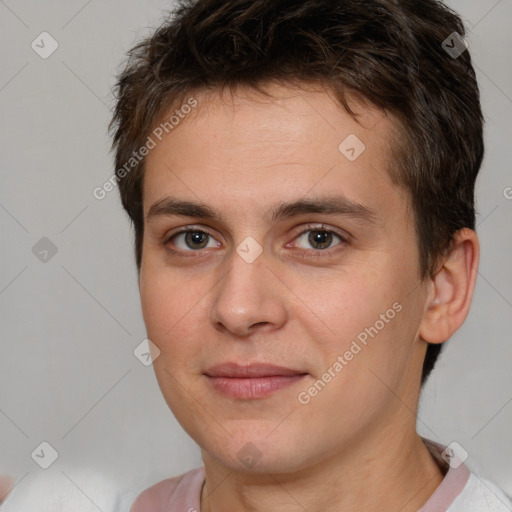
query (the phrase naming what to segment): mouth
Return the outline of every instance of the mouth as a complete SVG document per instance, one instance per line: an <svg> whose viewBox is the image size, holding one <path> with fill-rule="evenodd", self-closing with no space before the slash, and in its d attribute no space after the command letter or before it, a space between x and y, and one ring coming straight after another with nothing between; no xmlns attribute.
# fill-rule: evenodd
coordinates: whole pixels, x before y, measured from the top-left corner
<svg viewBox="0 0 512 512"><path fill-rule="evenodd" d="M302 380L309 374L301 370L267 364L256 363L252 364L244 365L229 362L213 366L204 373L213 389L223 395L238 399L254 399L267 397L278 391L286 388Z"/></svg>

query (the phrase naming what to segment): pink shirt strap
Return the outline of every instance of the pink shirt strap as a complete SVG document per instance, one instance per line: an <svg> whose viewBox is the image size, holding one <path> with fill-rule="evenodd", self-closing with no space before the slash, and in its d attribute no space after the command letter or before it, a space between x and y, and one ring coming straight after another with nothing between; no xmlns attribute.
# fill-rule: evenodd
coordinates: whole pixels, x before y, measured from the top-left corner
<svg viewBox="0 0 512 512"><path fill-rule="evenodd" d="M444 478L441 483L426 503L420 508L418 512L444 512L449 508L457 497L462 492L468 481L471 473L463 463L457 464L461 461L454 460L451 465L448 466L448 470ZM441 455L445 449L442 445L423 438L423 441L435 459L440 463L448 464L442 459Z"/></svg>
<svg viewBox="0 0 512 512"><path fill-rule="evenodd" d="M205 477L204 467L201 467L196 469L189 471L181 476L167 479L155 484L141 493L137 498L130 508L130 512L200 512L200 498L201 490Z"/></svg>

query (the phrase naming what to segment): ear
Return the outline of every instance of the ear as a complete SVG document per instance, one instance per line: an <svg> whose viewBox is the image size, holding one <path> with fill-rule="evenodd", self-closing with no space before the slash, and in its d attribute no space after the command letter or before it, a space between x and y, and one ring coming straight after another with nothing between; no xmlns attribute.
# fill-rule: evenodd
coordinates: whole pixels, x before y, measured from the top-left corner
<svg viewBox="0 0 512 512"><path fill-rule="evenodd" d="M425 307L425 311L419 332L420 337L428 343L438 344L448 340L462 324L466 318L469 311L477 276L480 252L478 237L474 231L464 227L455 234L451 247L444 259L441 268L431 280L431 289Z"/></svg>

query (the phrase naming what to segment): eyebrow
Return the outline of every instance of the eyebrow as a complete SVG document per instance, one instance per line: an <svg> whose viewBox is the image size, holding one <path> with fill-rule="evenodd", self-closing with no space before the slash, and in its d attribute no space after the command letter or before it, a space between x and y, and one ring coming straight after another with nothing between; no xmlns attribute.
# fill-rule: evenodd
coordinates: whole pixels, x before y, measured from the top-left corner
<svg viewBox="0 0 512 512"><path fill-rule="evenodd" d="M376 212L367 206L353 201L342 195L325 196L309 199L301 199L276 205L271 209L268 218L273 222L284 219L312 213L331 215L341 215L363 220L375 225L377 217ZM223 221L222 215L218 212L205 204L170 197L166 197L154 203L150 208L147 215L147 222L155 218L169 216L181 216Z"/></svg>

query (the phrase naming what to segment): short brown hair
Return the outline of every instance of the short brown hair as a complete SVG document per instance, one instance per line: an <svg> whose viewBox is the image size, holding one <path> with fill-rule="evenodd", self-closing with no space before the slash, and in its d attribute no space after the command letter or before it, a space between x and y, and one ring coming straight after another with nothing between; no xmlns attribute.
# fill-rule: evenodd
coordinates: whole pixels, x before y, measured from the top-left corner
<svg viewBox="0 0 512 512"><path fill-rule="evenodd" d="M390 179L410 193L419 245L421 280L434 275L440 258L445 254L456 231L465 227L475 230L474 185L483 157L483 122L478 87L468 50L456 55L446 50L462 42L465 32L461 18L438 0L187 0L181 2L156 31L129 51L125 68L119 75L115 90L117 101L111 125L119 189L123 206L132 220L135 231L135 252L137 267L140 272L144 226L142 198L145 159L141 159L127 173L126 164L137 150L143 146L156 124L171 107L179 105L192 90L218 90L247 86L257 90L272 81L288 84L321 84L329 88L348 112L355 116L347 101L348 94L359 95L397 120L400 136L392 166L388 163ZM443 344L429 344L421 376L423 385L433 367Z"/></svg>

